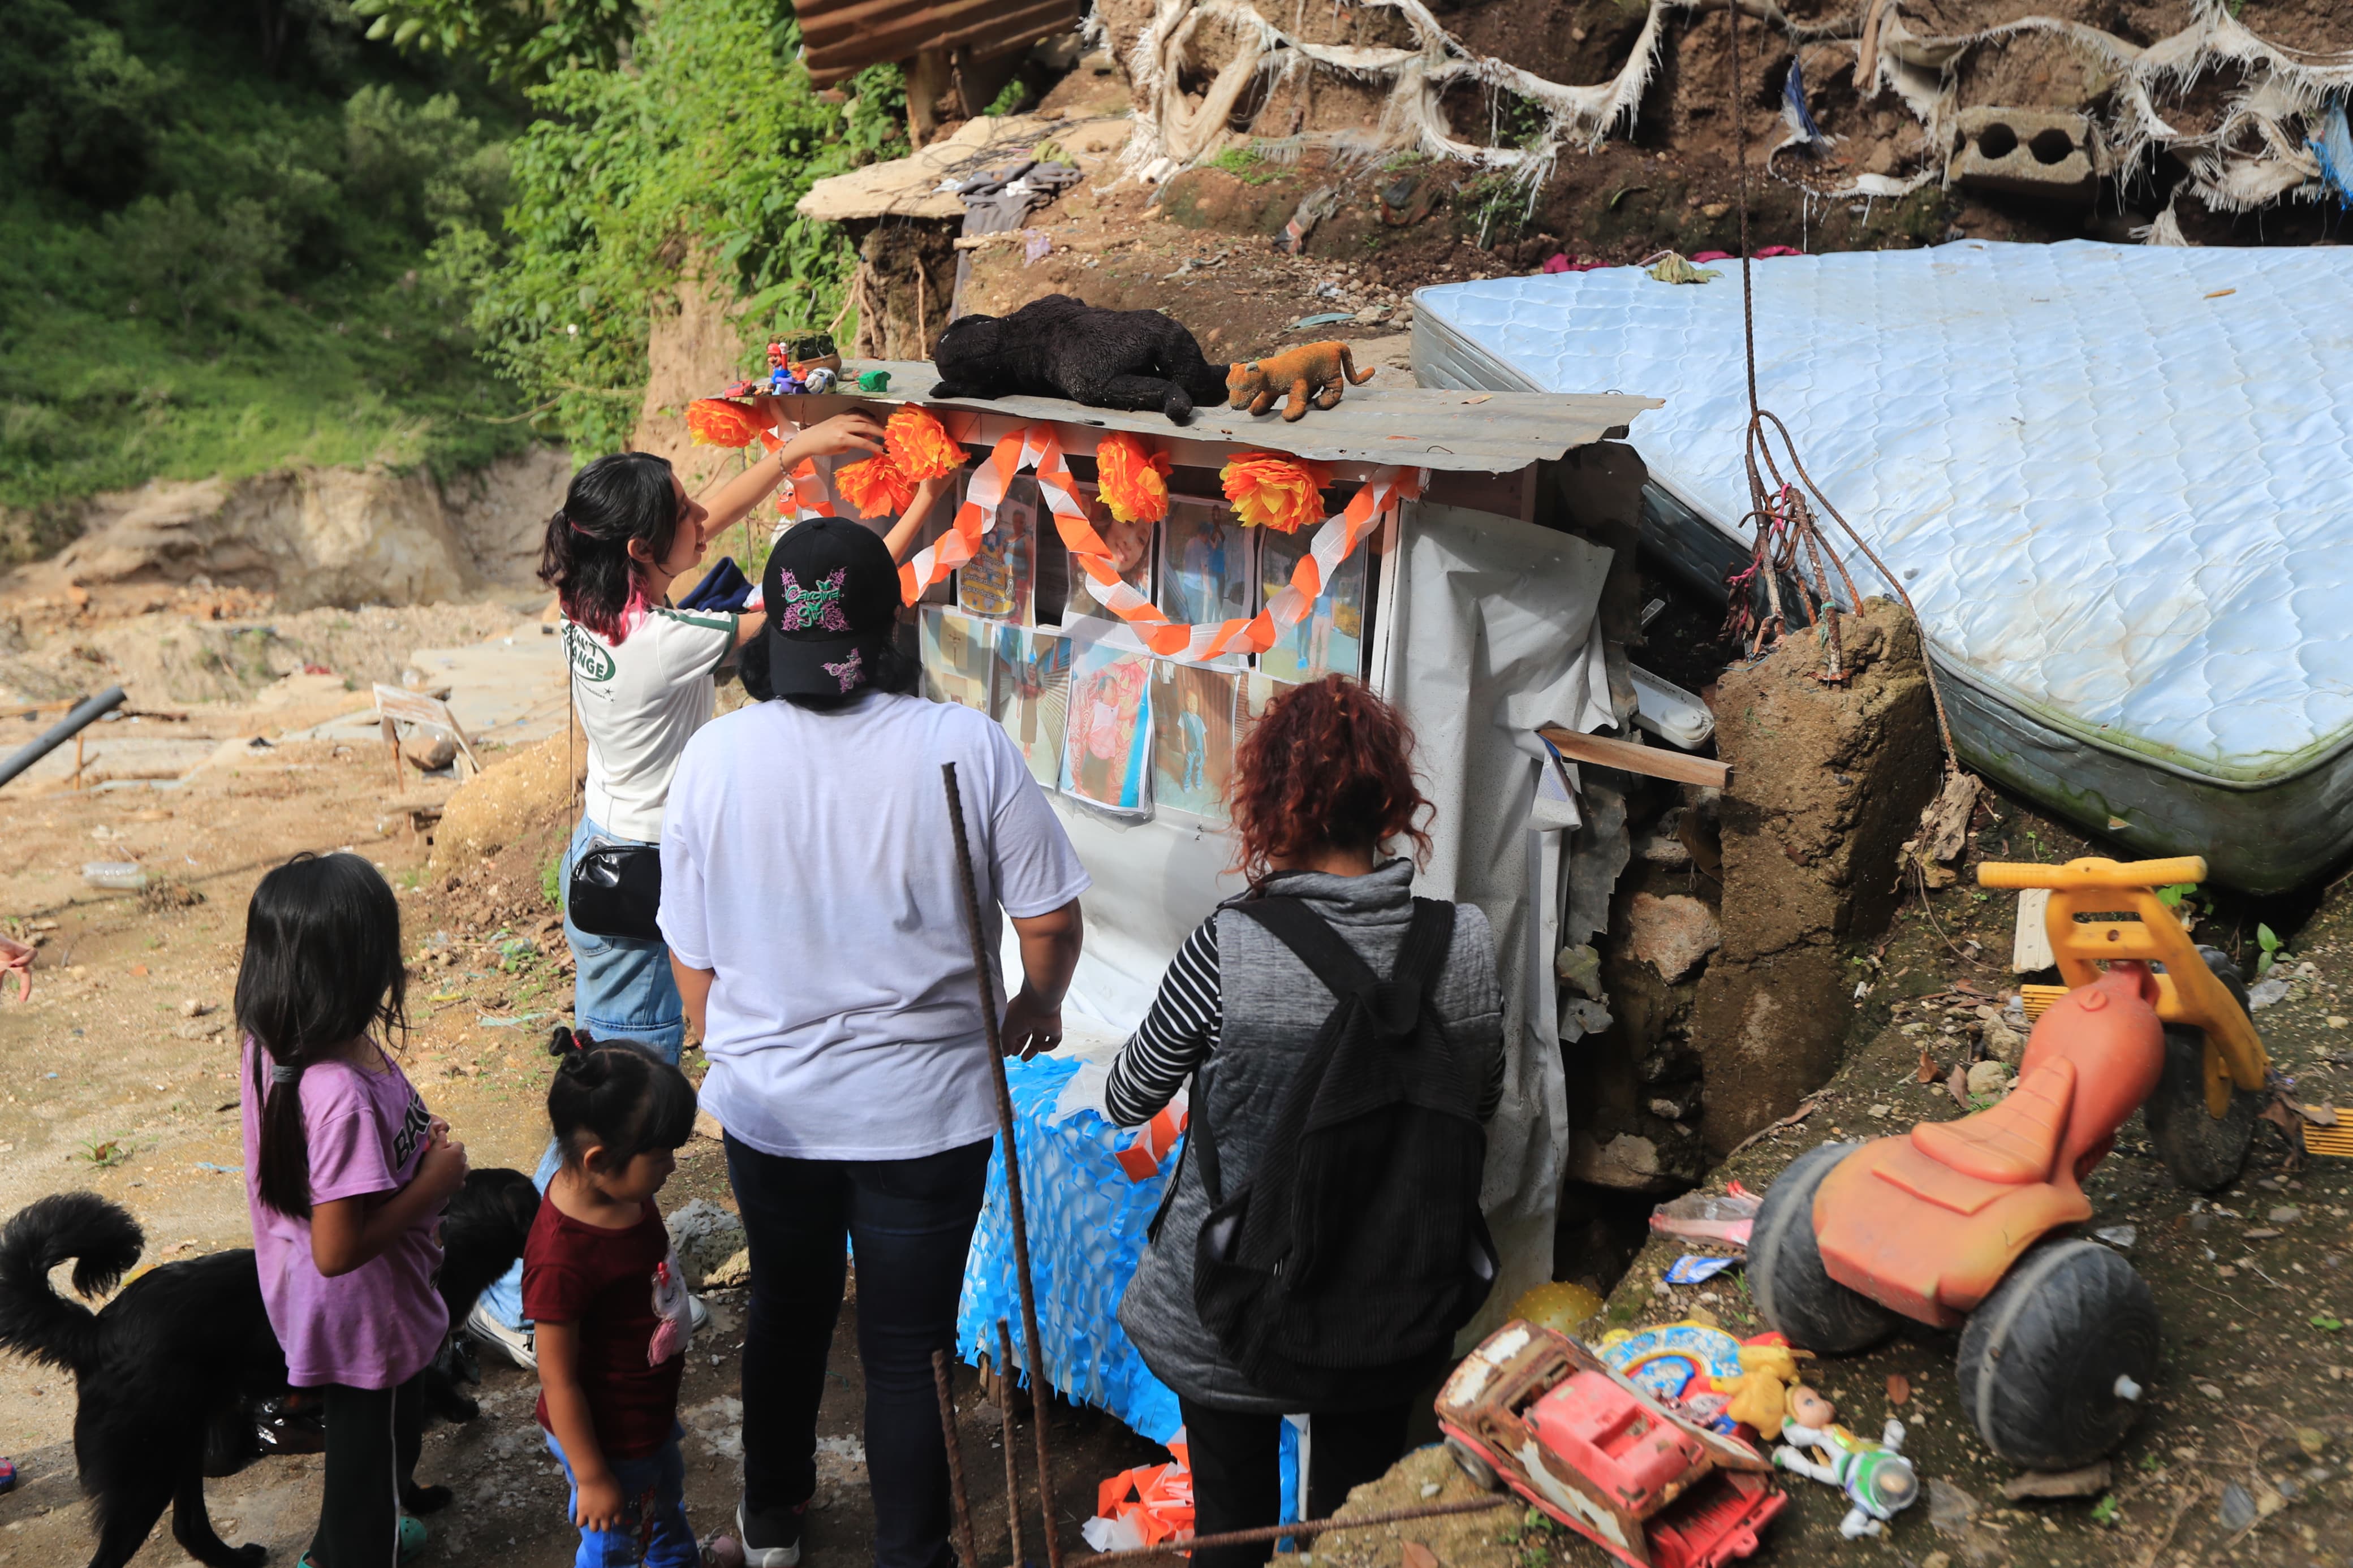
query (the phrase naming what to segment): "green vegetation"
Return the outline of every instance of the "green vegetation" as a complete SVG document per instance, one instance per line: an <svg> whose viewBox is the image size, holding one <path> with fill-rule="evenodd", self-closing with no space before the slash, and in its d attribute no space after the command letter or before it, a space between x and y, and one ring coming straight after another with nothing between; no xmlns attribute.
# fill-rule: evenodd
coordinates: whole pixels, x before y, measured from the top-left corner
<svg viewBox="0 0 2353 1568"><path fill-rule="evenodd" d="M444 254L490 251L509 186L503 140L518 110L447 67L423 73L361 40L358 22L338 0L288 0L257 8L201 0L175 6L151 0L0 0L0 109L12 154L0 175L0 506L38 508L153 477L248 473L289 461L478 464L530 438L522 426L487 423L517 406L481 363Z"/></svg>
<svg viewBox="0 0 2353 1568"><path fill-rule="evenodd" d="M509 253L502 258L484 249L467 280L476 296L472 320L494 364L581 449L609 450L628 435L642 392L650 309L687 267L705 267L735 291L747 346L796 326L825 327L836 318L856 258L838 226L799 219L794 205L816 180L903 151L904 90L896 68L872 67L853 79L846 105L821 100L798 60L799 31L783 0L664 0L635 40L630 70L564 70L528 92L539 117L512 147L514 199L507 213Z"/></svg>
<svg viewBox="0 0 2353 1568"><path fill-rule="evenodd" d="M1246 144L1227 147L1208 161L1208 166L1218 168L1250 184L1264 184L1279 177L1282 171L1267 166L1266 161L1257 150Z"/></svg>
<svg viewBox="0 0 2353 1568"><path fill-rule="evenodd" d="M55 547L64 502L156 477L238 476L290 462L426 464L445 474L547 437L607 450L626 437L642 391L649 317L684 271L698 268L735 294L747 347L784 328L836 323L856 258L836 227L800 221L794 205L816 179L902 152L903 91L895 68L873 68L828 99L808 81L788 0L670 0L642 11L630 0L0 0L0 122L11 157L0 170L0 508L32 509L36 548Z"/></svg>
<svg viewBox="0 0 2353 1568"><path fill-rule="evenodd" d="M633 0L353 0L353 14L370 20L366 38L387 41L395 47L469 59L482 66L496 80L521 85L541 82L558 70L575 68L607 71L617 68L640 18Z"/></svg>

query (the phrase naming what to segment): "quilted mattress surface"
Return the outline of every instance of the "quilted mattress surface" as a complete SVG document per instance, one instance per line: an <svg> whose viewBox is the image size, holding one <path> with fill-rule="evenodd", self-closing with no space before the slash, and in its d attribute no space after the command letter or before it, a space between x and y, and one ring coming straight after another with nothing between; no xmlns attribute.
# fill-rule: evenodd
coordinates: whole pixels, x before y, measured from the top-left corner
<svg viewBox="0 0 2353 1568"><path fill-rule="evenodd" d="M1809 470L1910 592L1940 664L2043 724L2215 783L2257 788L2308 768L2353 742L2353 247L2232 249L1959 242L1930 249L1779 258L1755 264L1760 402L1788 423ZM1616 390L1666 398L1632 433L1652 478L1725 534L1748 509L1741 451L1746 417L1738 264L1720 262L1713 283L1665 285L1631 268L1451 285L1419 291L1417 361L1434 356L1434 380L1568 391ZM1841 549L1863 593L1881 586L1859 551Z"/></svg>

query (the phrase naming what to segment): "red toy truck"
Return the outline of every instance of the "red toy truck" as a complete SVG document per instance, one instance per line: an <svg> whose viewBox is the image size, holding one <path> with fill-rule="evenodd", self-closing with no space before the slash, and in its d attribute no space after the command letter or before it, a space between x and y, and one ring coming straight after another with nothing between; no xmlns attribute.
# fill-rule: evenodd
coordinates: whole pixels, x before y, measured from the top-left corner
<svg viewBox="0 0 2353 1568"><path fill-rule="evenodd" d="M1674 1415L1564 1334L1515 1319L1489 1338L1450 1375L1435 1407L1449 1449L1468 1475L1484 1488L1508 1487L1545 1513L1589 1538L1634 1568L1711 1568L1757 1551L1758 1533L1788 1500L1769 1481L1770 1463L1746 1446Z"/></svg>

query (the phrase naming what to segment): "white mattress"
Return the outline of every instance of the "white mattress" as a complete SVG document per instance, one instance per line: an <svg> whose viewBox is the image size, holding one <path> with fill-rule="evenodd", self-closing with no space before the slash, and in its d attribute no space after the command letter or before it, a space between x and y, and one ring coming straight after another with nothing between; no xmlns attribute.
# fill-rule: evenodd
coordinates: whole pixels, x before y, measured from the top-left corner
<svg viewBox="0 0 2353 1568"><path fill-rule="evenodd" d="M1961 242L1925 250L1778 258L1755 265L1760 400L1789 426L1810 472L1909 588L1939 664L1998 703L2083 742L2223 789L2263 789L2327 761L2353 742L2353 248L2228 249ZM1666 398L1631 435L1655 481L1725 536L1748 508L1740 445L1746 417L1738 264L1705 285L1662 285L1632 268L1452 285L1417 293L1417 369L1436 384L1624 391ZM1864 593L1878 586L1867 563L1845 551Z"/></svg>

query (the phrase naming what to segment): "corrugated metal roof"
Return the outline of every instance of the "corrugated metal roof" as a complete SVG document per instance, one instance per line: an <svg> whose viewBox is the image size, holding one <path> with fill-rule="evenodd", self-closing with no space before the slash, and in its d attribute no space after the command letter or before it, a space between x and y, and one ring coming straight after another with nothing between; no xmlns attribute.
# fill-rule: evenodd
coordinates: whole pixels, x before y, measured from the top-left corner
<svg viewBox="0 0 2353 1568"><path fill-rule="evenodd" d="M923 50L963 47L975 58L987 58L1077 26L1082 9L1077 0L801 0L795 8L805 47L805 62L817 86L833 85L869 65L906 59Z"/></svg>
<svg viewBox="0 0 2353 1568"><path fill-rule="evenodd" d="M1661 399L1618 394L1480 393L1429 388L1349 387L1337 408L1312 410L1298 423L1285 423L1276 412L1259 417L1220 405L1198 410L1191 423L1178 426L1156 412L1135 413L1095 408L1052 397L1010 396L993 400L930 398L937 374L930 362L860 362L853 368L890 371L892 384L887 395L838 393L804 400L813 419L857 405L912 402L975 410L985 416L980 440L994 440L1017 425L1041 420L1148 434L1176 448L1176 460L1214 464L1223 459L1183 453L1188 444L1243 445L1337 464L1405 464L1441 470L1508 473L1605 438L1623 437L1636 415L1663 405Z"/></svg>

